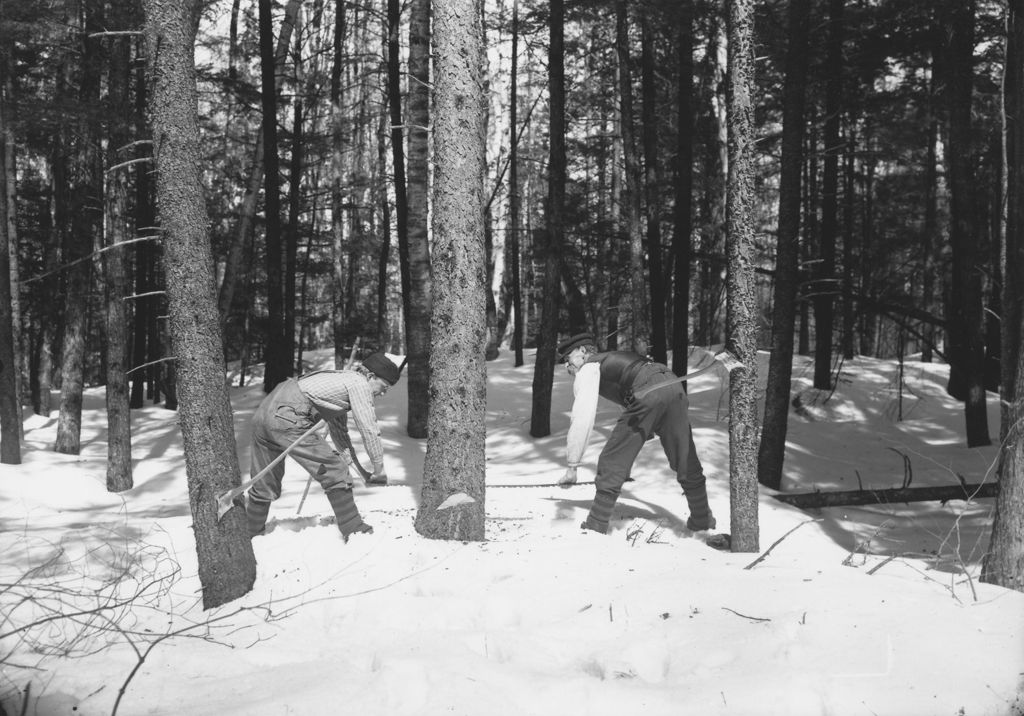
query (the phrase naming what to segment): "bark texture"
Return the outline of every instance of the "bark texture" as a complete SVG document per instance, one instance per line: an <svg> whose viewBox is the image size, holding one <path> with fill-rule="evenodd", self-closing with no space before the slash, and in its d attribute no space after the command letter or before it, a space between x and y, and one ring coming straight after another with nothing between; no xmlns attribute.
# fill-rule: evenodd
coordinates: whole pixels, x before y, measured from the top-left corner
<svg viewBox="0 0 1024 716"><path fill-rule="evenodd" d="M756 330L757 312L754 291L754 151L754 133L752 89L754 85L753 28L754 13L753 0L735 0L729 5L727 102L728 120L727 235L726 240L727 264L727 345L746 367L731 371L729 397L731 548L733 552L753 552L759 549L757 461L756 370Z"/></svg>
<svg viewBox="0 0 1024 716"><path fill-rule="evenodd" d="M221 522L217 518L217 495L240 483L230 403L227 392L207 217L200 172L195 73L193 53L200 0L144 0L148 60L153 78L151 108L157 177L157 200L165 246L171 342L177 365L179 412L204 608L213 608L248 593L255 579L255 560L241 510L231 510Z"/></svg>
<svg viewBox="0 0 1024 716"><path fill-rule="evenodd" d="M1004 102L1007 205L1003 262L1002 373L1002 423L998 472L999 493L988 552L983 561L981 580L1024 592L1024 350L1020 347L1024 333L1024 193L1024 81L1024 0L1009 0L1007 16L1006 76L1004 82Z"/></svg>
<svg viewBox="0 0 1024 716"><path fill-rule="evenodd" d="M485 500L486 321L485 316L486 271L483 223L484 201L485 151L483 73L483 34L479 0L436 0L435 5L436 66L434 144L436 175L434 187L433 248L434 281L428 422L428 439L420 507L416 519L416 531L429 538L484 540Z"/></svg>
<svg viewBox="0 0 1024 716"><path fill-rule="evenodd" d="M763 425L759 448L758 482L774 489L780 489L784 461L790 399L799 276L799 242L801 203L801 171L803 163L804 117L807 71L807 50L810 2L806 0L791 0L789 10L789 36L785 72L778 232L772 314L772 340L766 389Z"/></svg>

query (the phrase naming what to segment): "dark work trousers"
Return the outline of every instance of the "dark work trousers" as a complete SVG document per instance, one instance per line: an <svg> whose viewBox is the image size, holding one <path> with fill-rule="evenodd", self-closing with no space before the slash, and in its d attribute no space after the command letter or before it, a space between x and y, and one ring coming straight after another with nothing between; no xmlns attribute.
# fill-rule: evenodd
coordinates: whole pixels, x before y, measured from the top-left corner
<svg viewBox="0 0 1024 716"><path fill-rule="evenodd" d="M256 475L321 419L311 401L302 393L295 379L287 379L279 384L259 405L252 420L251 475ZM346 462L318 431L306 436L288 454L317 480L327 495L342 533L346 536L360 529L363 523L354 500ZM264 530L270 503L280 497L285 467L283 459L251 487L246 504L247 521L250 535L260 534Z"/></svg>
<svg viewBox="0 0 1024 716"><path fill-rule="evenodd" d="M665 454L682 488L690 510L687 526L695 531L715 526L707 498L705 477L696 450L688 417L688 399L681 382L654 389L640 399L628 401L600 455L597 466L595 499L587 520L588 527L606 533L611 514L624 483L629 480L633 464L645 442L657 434ZM654 363L642 368L633 383L633 391L638 392L648 386L666 382L676 377L664 366Z"/></svg>

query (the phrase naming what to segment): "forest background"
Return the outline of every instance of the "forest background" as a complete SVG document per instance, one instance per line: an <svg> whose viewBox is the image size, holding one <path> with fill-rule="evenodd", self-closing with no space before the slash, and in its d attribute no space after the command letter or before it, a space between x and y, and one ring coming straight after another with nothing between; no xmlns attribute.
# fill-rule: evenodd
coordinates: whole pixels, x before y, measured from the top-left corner
<svg viewBox="0 0 1024 716"><path fill-rule="evenodd" d="M458 300L460 270L483 277L484 290L461 308L471 314L485 305L486 359L506 345L521 366L526 348L538 349L531 436L547 435L556 336L589 329L604 346L645 352L683 374L691 346L735 345L738 327L727 314L733 299L754 307L743 323L757 347L772 351L756 469L760 483L778 488L783 462L793 352L815 356L814 385L826 401L843 361L858 355L948 361L950 394L964 402L966 445L989 444L986 388L1002 395L1001 474L1015 477L1000 501L1020 500L1020 251L1017 120L1020 3L961 0L897 3L868 0L693 2L441 2L128 2L27 0L0 4L3 163L1 316L3 461L17 461L12 413L60 411L55 450L75 454L80 448L82 390L106 383L112 440L108 486L116 491L132 486L127 414L149 401L174 409L201 403L205 391L182 379L183 361L226 360L265 364L266 389L300 370L304 351L333 344L338 366L372 349L408 356L408 434L428 438L428 410L447 363L471 377L456 352L440 356L437 327L459 329ZM451 161L437 121L453 92L442 91L444 54L461 28L446 24L467 7L472 75L452 86L469 88L483 150L479 231L464 245L438 234L438 200L463 162ZM177 25L195 51L197 103L165 91L167 28ZM171 252L175 200L201 189L204 215L181 223L203 237ZM173 143L175 110L198 129L195 155ZM216 317L204 324L205 276L195 268L210 261L216 286ZM1014 523L1016 566L1000 572L1005 583L1021 587L1022 532ZM167 186L158 210L159 179L186 178L180 195ZM174 330L188 321L186 306L197 315L194 336ZM750 151L738 167L736 142L747 137ZM734 286L736 265L751 273L751 283ZM182 414L183 431L194 431L193 414ZM734 110L746 100L750 126ZM738 228L750 241L729 245ZM221 470L237 482L237 463ZM733 180L749 167L748 184Z"/></svg>

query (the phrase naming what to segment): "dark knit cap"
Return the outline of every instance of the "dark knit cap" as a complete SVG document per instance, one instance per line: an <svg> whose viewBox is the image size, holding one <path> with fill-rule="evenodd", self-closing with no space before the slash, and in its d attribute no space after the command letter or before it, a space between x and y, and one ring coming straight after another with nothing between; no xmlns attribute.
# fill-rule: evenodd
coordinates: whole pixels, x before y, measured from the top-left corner
<svg viewBox="0 0 1024 716"><path fill-rule="evenodd" d="M362 364L366 369L392 386L398 382L400 375L398 367L383 353L378 352L369 355L363 359Z"/></svg>
<svg viewBox="0 0 1024 716"><path fill-rule="evenodd" d="M591 345L596 347L596 342L592 333L582 333L573 336L565 340L558 345L557 352L559 361L564 361L570 352L576 348L587 345Z"/></svg>

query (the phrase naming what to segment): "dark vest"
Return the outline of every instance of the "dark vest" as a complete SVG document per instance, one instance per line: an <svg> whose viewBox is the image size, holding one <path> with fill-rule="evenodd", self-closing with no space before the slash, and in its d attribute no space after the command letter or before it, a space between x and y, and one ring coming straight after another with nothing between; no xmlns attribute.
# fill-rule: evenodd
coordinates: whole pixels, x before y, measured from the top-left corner
<svg viewBox="0 0 1024 716"><path fill-rule="evenodd" d="M599 395L623 407L627 402L627 396L630 395L635 378L643 366L651 363L650 359L635 353L626 351L608 351L594 354L588 357L586 363L600 363L600 380Z"/></svg>

